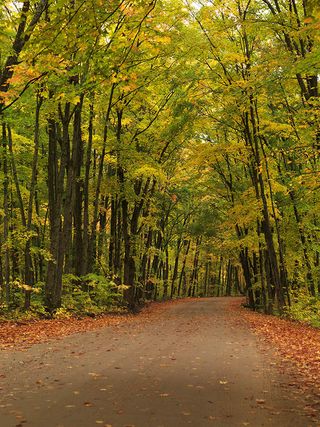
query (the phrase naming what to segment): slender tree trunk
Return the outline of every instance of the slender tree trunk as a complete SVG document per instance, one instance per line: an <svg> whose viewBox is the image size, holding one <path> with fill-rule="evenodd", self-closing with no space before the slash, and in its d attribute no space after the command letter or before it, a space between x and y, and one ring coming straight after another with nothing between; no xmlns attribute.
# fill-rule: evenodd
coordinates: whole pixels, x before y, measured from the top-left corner
<svg viewBox="0 0 320 427"><path fill-rule="evenodd" d="M233 283L232 284L233 276L233 267L230 260L228 260L227 271L226 284L226 288L225 295L227 296L231 296L231 292Z"/></svg>
<svg viewBox="0 0 320 427"><path fill-rule="evenodd" d="M3 172L4 176L3 185L3 206L4 210L3 229L3 236L5 248L4 255L4 274L5 292L5 296L6 304L9 305L10 301L10 250L8 246L9 230L9 180L8 169L7 146L8 145L7 138L6 125L4 122L2 125L2 130L3 166Z"/></svg>
<svg viewBox="0 0 320 427"><path fill-rule="evenodd" d="M201 237L197 237L196 242L194 257L193 263L193 267L190 280L190 284L188 294L189 297L194 297L196 293L197 279L198 264L199 258L199 248L201 241Z"/></svg>
<svg viewBox="0 0 320 427"><path fill-rule="evenodd" d="M175 283L178 277L179 258L180 256L181 248L182 238L179 238L177 241L176 255L175 258L174 268L172 276L171 289L171 297L172 299L175 294L175 290L176 291L175 287Z"/></svg>
<svg viewBox="0 0 320 427"><path fill-rule="evenodd" d="M169 276L169 256L168 245L165 250L165 259L163 271L163 299L167 299L168 295L168 290L169 282L168 284Z"/></svg>
<svg viewBox="0 0 320 427"><path fill-rule="evenodd" d="M161 232L159 231L155 236L155 242L154 246L157 251L153 259L152 266L152 270L155 277L158 273L159 263L160 259L159 252L160 252L162 248L163 236Z"/></svg>
<svg viewBox="0 0 320 427"><path fill-rule="evenodd" d="M250 98L250 116L251 130L248 121L246 133L250 147L251 146L256 165L254 172L257 176L257 181L259 185L260 195L262 203L263 223L262 230L264 234L270 262L272 279L275 289L276 300L279 312L281 312L284 305L283 287L282 286L278 262L277 256L274 243L269 211L265 188L265 185L262 173L262 165L260 157L259 142L259 137L257 127L256 111L255 102L252 95Z"/></svg>
<svg viewBox="0 0 320 427"><path fill-rule="evenodd" d="M95 260L97 237L97 225L99 218L99 211L100 199L101 187L103 175L104 167L104 163L106 152L108 136L108 132L111 112L112 110L112 104L115 86L114 83L111 88L107 110L105 117L105 120L103 136L103 144L98 167L98 173L96 182L95 197L94 202L93 217L91 225L91 230L90 247L89 251L90 255L90 271ZM121 130L121 116L120 118L120 123L118 119L118 143L119 141ZM96 169L96 156L94 156L95 161L94 168L94 172Z"/></svg>
<svg viewBox="0 0 320 427"><path fill-rule="evenodd" d="M63 174L63 179L66 175L65 184L64 179L60 182L58 191L59 203L62 202L63 218L62 230L63 236L64 260L64 273L69 274L73 273L73 262L72 239L73 209L73 192L74 188L73 183L73 166L72 164L69 129L72 116L71 110L71 106L68 102L65 106L64 113L60 113L62 125L62 136L60 136L61 142L61 162L64 166L65 170ZM62 172L60 166L60 174L62 178ZM61 194L61 201L60 198L60 192Z"/></svg>
<svg viewBox="0 0 320 427"><path fill-rule="evenodd" d="M8 145L10 156L12 173L18 200L18 203L21 216L21 222L23 227L26 227L27 223L26 221L26 217L24 208L24 204L21 193L19 180L17 171L16 167L15 158L13 151L13 141L12 134L10 126L7 126L8 144Z"/></svg>
<svg viewBox="0 0 320 427"><path fill-rule="evenodd" d="M88 131L88 141L86 153L85 168L85 175L83 193L83 255L82 264L81 275L86 275L89 271L89 232L89 187L92 152L93 134L93 130L94 108L93 103L91 103L90 106L89 120Z"/></svg>
<svg viewBox="0 0 320 427"><path fill-rule="evenodd" d="M189 253L191 242L191 240L189 239L186 244L186 249L182 265L182 268L180 274L178 289L178 291L177 293L179 298L182 289L182 285L183 281L185 278L185 270L187 259Z"/></svg>
<svg viewBox="0 0 320 427"><path fill-rule="evenodd" d="M115 254L117 235L117 213L118 213L116 196L112 196L111 199L111 207L110 228L109 253L109 269L111 274L116 275L117 273L115 267Z"/></svg>
<svg viewBox="0 0 320 427"><path fill-rule="evenodd" d="M71 160L72 164L72 180L71 184L73 188L71 192L72 196L71 200L73 213L73 224L74 222L73 230L74 234L73 239L73 270L77 276L81 276L83 267L83 245L82 222L82 212L83 190L83 182L81 179L81 171L83 160L83 152L82 131L81 132L82 119L83 95L81 95L80 102L76 105L74 115L72 150L72 156Z"/></svg>
<svg viewBox="0 0 320 427"><path fill-rule="evenodd" d="M66 234L66 227L70 225L65 222L71 217L66 215L66 210L67 202L64 203L65 207L64 216L64 224L62 223L64 184L64 179L69 157L69 148L68 125L70 118L69 110L71 105L66 104L65 108L63 137L61 139L61 152L60 163L58 157L57 146L58 142L57 125L53 119L49 119L48 124L49 143L48 160L48 205L50 228L50 250L52 258L48 263L45 291L45 304L50 313L61 306L62 288L62 281L64 258L66 251L67 241L69 230Z"/></svg>
<svg viewBox="0 0 320 427"><path fill-rule="evenodd" d="M141 260L140 277L140 281L143 286L145 292L146 292L146 288L148 275L148 264L150 264L150 258L148 253L152 243L153 231L151 227L150 227L148 231L146 238L145 236L146 244L145 242L144 252Z"/></svg>
<svg viewBox="0 0 320 427"><path fill-rule="evenodd" d="M106 195L105 197L101 199L104 204L104 205L99 214L99 232L98 239L97 256L99 264L101 263L101 259L103 255L104 247L104 243L106 231L107 221L107 213L109 209L109 199Z"/></svg>
<svg viewBox="0 0 320 427"><path fill-rule="evenodd" d="M34 201L36 198L36 189L38 169L39 146L40 134L40 112L43 101L41 95L37 94L36 101L35 121L34 134L34 148L33 157L30 186L28 207L27 218L27 230L30 232L32 228L33 216L33 211ZM25 249L25 283L33 288L35 281L35 272L33 268L31 252L30 251L32 242L34 241L38 244L38 247L40 247L39 243L39 230L37 230L37 236L36 242L34 238L28 239ZM31 291L27 290L25 294L25 307L27 310L30 306L31 300Z"/></svg>
<svg viewBox="0 0 320 427"><path fill-rule="evenodd" d="M21 216L21 220L22 226L27 230L25 231L30 232L31 227L30 227L25 214L24 204L21 193L19 180L17 171L16 167L15 158L13 150L13 141L12 134L10 126L8 126L8 144L11 160L11 166L15 185L18 201ZM25 258L24 279L27 286L33 287L34 283L34 275L33 271L32 260L30 250L30 244L31 236L27 236L27 240L25 248ZM24 289L25 297L25 307L27 310L30 306L31 298L31 289ZM33 169L32 170L32 179L33 177ZM28 218L29 220L29 213Z"/></svg>

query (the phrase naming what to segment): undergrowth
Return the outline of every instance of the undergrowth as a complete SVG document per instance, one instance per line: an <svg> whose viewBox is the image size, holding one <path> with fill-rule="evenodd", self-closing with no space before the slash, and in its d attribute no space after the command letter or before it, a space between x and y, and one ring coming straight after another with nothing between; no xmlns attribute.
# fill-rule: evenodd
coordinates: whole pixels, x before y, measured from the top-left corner
<svg viewBox="0 0 320 427"><path fill-rule="evenodd" d="M111 280L101 275L91 274L81 277L70 274L63 275L63 283L62 304L52 315L48 313L45 306L44 299L44 284L41 282L37 283L31 290L31 306L27 309L23 309L24 294L25 290L18 279L11 284L12 293L10 306L4 303L0 304L0 321L25 320L30 320L49 317L60 318L91 316L92 317L109 312L124 312L124 307L122 306L123 292L126 287L122 285L117 285Z"/></svg>
<svg viewBox="0 0 320 427"><path fill-rule="evenodd" d="M311 296L306 290L300 289L292 291L290 295L291 305L285 308L285 313L290 319L299 321L307 323L314 327L320 328L320 301L319 297L315 296Z"/></svg>

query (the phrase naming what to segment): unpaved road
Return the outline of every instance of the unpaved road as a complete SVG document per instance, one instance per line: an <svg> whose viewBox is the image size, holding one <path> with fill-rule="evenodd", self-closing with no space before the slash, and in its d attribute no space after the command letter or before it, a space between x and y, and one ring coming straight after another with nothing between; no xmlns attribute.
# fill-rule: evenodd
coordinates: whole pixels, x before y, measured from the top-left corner
<svg viewBox="0 0 320 427"><path fill-rule="evenodd" d="M261 346L240 315L229 310L230 300L224 297L185 302L170 306L149 322L135 322L117 327L111 327L67 337L62 339L35 345L24 351L6 350L0 353L1 370L0 375L1 398L0 427L76 427L105 426L119 427L130 426L141 427L216 426L220 427L237 426L307 427L316 425L302 413L302 404L290 395L289 379L278 372L277 360L270 350Z"/></svg>

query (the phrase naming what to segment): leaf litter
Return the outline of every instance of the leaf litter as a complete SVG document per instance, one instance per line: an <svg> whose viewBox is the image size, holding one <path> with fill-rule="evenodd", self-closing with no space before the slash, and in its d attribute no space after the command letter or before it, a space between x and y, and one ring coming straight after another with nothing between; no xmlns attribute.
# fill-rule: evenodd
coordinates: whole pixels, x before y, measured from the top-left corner
<svg viewBox="0 0 320 427"><path fill-rule="evenodd" d="M304 323L251 311L251 310L240 307L238 302L235 301L230 304L230 311L235 315L235 321L242 323L243 318L248 323L250 327L262 341L272 346L272 348L280 358L271 364L276 365L280 372L288 374L290 381L287 385L291 390L303 396L307 401L306 405L304 409L310 416L316 419L320 419L320 329L315 328Z"/></svg>
<svg viewBox="0 0 320 427"><path fill-rule="evenodd" d="M186 299L175 300L162 302L152 302L147 305L137 314L126 313L124 314L107 314L95 317L72 318L62 319L51 319L31 320L22 322L14 321L6 321L0 322L0 349L14 348L16 350L25 349L37 343L46 342L51 339L55 339L78 333L97 330L106 327L115 327L134 322L144 324L157 318L160 312L164 311L174 304L186 301Z"/></svg>

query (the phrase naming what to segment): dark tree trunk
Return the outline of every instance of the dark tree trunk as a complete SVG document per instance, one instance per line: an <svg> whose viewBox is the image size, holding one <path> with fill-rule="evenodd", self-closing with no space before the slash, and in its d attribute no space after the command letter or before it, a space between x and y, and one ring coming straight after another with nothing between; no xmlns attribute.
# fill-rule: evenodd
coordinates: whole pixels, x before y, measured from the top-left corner
<svg viewBox="0 0 320 427"><path fill-rule="evenodd" d="M81 179L81 171L83 160L83 147L81 127L82 121L82 116L83 96L82 94L80 101L75 108L73 129L72 152L71 164L72 166L72 177L71 182L72 188L71 193L72 197L71 199L73 214L73 229L74 233L73 242L73 271L77 276L81 276L83 267L83 246L82 223L82 211L83 189L83 183Z"/></svg>
<svg viewBox="0 0 320 427"><path fill-rule="evenodd" d="M3 205L4 209L3 228L3 236L5 248L4 255L4 276L5 296L6 304L9 305L10 301L10 250L7 245L9 236L9 180L8 169L7 146L8 145L7 138L6 125L4 122L2 125L2 143L3 153L2 158L4 179L3 182Z"/></svg>
<svg viewBox="0 0 320 427"><path fill-rule="evenodd" d="M175 259L174 268L172 276L171 289L171 298L173 298L175 294L176 289L175 288L175 283L178 277L179 258L180 257L182 238L179 238L177 242L176 254Z"/></svg>
<svg viewBox="0 0 320 427"><path fill-rule="evenodd" d="M243 249L240 253L240 261L242 268L244 276L244 278L246 286L246 294L247 292L249 306L253 309L255 309L255 303L254 294L252 288L252 280L250 272L250 266L248 256L248 251L247 249Z"/></svg>
<svg viewBox="0 0 320 427"><path fill-rule="evenodd" d="M63 136L59 138L57 124L53 119L49 119L48 124L49 145L48 150L48 205L50 228L50 250L52 258L48 263L45 291L45 304L50 313L61 306L62 288L62 279L65 253L69 248L69 244L71 235L70 230L72 223L72 218L69 206L71 205L70 200L63 200L64 194L64 182L66 170L70 156L70 150L68 129L70 118L70 103L65 104L65 112L63 118ZM61 153L59 163L58 141L59 140ZM62 213L64 213L64 224L62 221Z"/></svg>
<svg viewBox="0 0 320 427"><path fill-rule="evenodd" d="M143 286L145 292L146 292L146 288L148 275L148 263L150 266L150 258L148 254L148 252L150 248L152 243L153 231L151 227L150 227L147 234L146 241L144 249L144 252L141 260L140 277L140 281Z"/></svg>
<svg viewBox="0 0 320 427"><path fill-rule="evenodd" d="M109 124L112 107L112 103L115 86L114 83L111 88L108 105L107 111L105 116L103 138L103 144L99 161L98 170L95 193L94 206L93 213L93 217L91 225L91 234L89 251L90 257L90 271L95 261L97 240L97 225L99 218L99 207L100 203L101 187L103 175L104 167L104 163L106 152L107 145ZM119 138L121 133L121 120L122 112L120 112L120 120L118 120L118 129L117 134L118 142L120 142ZM95 154L94 159L94 171L96 171L96 163L97 159Z"/></svg>
<svg viewBox="0 0 320 427"><path fill-rule="evenodd" d="M231 292L233 283L232 284L233 276L233 267L230 260L228 260L227 270L226 287L225 295L227 296L231 296Z"/></svg>
<svg viewBox="0 0 320 427"><path fill-rule="evenodd" d="M193 265L189 287L188 294L189 297L195 297L196 293L197 284L198 280L197 281L198 272L199 252L200 251L201 237L197 237L194 256Z"/></svg>
<svg viewBox="0 0 320 427"><path fill-rule="evenodd" d="M168 290L169 282L168 284L169 274L169 254L168 247L167 245L165 252L165 260L163 268L163 299L166 299L168 295Z"/></svg>
<svg viewBox="0 0 320 427"><path fill-rule="evenodd" d="M190 248L191 243L191 239L186 242L188 243L184 242L186 245L186 249L182 265L182 268L180 274L178 289L178 293L177 291L178 296L180 296L183 280L185 280L185 271L186 263Z"/></svg>
<svg viewBox="0 0 320 427"><path fill-rule="evenodd" d="M30 187L28 207L27 218L27 230L31 231L32 227L34 199L36 199L36 189L38 169L39 146L40 132L40 112L43 101L43 98L38 93L36 100L35 122L34 133L34 147ZM33 288L35 281L35 272L33 268L32 262L32 258L30 250L33 242L37 243L39 247L39 230L37 230L38 235L37 239L32 238L27 241L25 249L25 283ZM25 307L27 310L30 306L31 300L31 292L27 290L25 294Z"/></svg>
<svg viewBox="0 0 320 427"><path fill-rule="evenodd" d="M90 104L90 109L88 131L88 141L86 153L85 168L85 175L83 193L83 249L82 247L83 255L81 273L81 275L86 275L89 271L89 232L89 187L90 175L91 163L92 151L93 133L93 129L94 109L93 104Z"/></svg>
<svg viewBox="0 0 320 427"><path fill-rule="evenodd" d="M119 272L116 272L115 265L115 255L117 236L117 225L118 207L117 200L116 196L112 196L111 199L111 207L110 228L109 253L109 269L111 274L115 275Z"/></svg>
<svg viewBox="0 0 320 427"><path fill-rule="evenodd" d="M99 214L99 232L98 239L97 256L98 262L101 266L101 259L103 255L104 247L104 243L106 230L107 222L107 214L109 207L109 198L106 196L102 198L103 206Z"/></svg>

